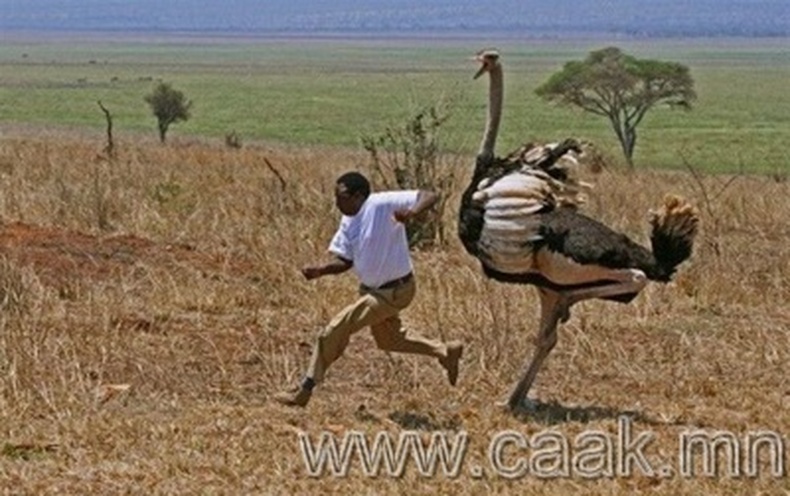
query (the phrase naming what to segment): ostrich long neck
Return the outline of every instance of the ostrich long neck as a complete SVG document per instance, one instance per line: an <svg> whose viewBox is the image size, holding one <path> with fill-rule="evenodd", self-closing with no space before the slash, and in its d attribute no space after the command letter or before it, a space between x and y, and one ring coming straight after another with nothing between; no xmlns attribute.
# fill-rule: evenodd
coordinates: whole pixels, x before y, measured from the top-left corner
<svg viewBox="0 0 790 496"><path fill-rule="evenodd" d="M503 72L500 64L495 64L489 71L489 93L488 112L485 130L478 157L485 160L493 160L495 144L502 113L503 89Z"/></svg>

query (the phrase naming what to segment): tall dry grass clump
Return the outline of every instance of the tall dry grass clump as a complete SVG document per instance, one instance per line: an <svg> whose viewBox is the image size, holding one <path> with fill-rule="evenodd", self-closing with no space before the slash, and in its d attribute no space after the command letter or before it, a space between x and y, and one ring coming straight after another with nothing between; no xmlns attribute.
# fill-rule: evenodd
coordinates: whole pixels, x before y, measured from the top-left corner
<svg viewBox="0 0 790 496"><path fill-rule="evenodd" d="M322 490L351 493L431 492L441 494L476 494L484 489L507 492L511 483L494 477L488 481L427 479L410 472L396 483L355 473L346 478L307 478L294 431L346 430L464 429L475 442L469 456L484 460L488 435L504 428L532 432L549 426L571 436L587 428L611 432L619 414L630 412L640 427L657 432L656 449L673 454L678 430L689 426L788 432L786 371L790 363L790 226L790 184L767 177L738 177L701 212L701 231L692 257L669 286L651 285L630 305L591 301L574 308L572 319L560 329L560 343L536 381L535 395L546 405L534 418L513 418L495 407L532 350L532 333L538 318L534 290L488 282L454 238L441 248L414 252L419 293L403 320L428 335L467 342L459 388L448 389L440 367L431 361L380 353L366 331L354 337L346 355L335 364L307 411L285 410L266 400L271 393L299 378L317 330L356 294L351 275L304 282L298 268L323 256L339 219L331 198L336 175L365 163L364 153L322 148L299 149L249 144L237 149L210 143L117 143L114 158L103 156L94 140L27 136L0 140L0 487L13 492L302 493ZM585 212L648 245L648 213L668 193L680 194L702 207L700 180L713 192L726 178L642 170L629 175L608 169L588 179L596 184ZM652 487L666 494L730 494L770 490L775 480L633 479L518 481L528 493L634 494ZM459 192L451 192L441 221L453 233ZM471 171L458 170L460 188Z"/></svg>

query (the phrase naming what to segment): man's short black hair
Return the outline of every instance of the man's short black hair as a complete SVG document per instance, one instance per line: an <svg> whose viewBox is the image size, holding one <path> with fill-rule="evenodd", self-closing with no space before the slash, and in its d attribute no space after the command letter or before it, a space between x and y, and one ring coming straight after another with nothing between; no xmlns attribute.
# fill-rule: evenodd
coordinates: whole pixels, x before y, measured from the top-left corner
<svg viewBox="0 0 790 496"><path fill-rule="evenodd" d="M367 178L359 172L347 172L339 177L337 180L337 184L343 184L350 195L360 193L366 198L370 193L370 184Z"/></svg>

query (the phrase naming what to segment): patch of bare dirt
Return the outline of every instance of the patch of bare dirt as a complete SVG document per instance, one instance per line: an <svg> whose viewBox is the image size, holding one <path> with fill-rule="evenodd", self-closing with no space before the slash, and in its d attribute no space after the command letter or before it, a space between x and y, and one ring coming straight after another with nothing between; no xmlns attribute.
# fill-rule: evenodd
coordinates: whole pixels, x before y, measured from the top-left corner
<svg viewBox="0 0 790 496"><path fill-rule="evenodd" d="M252 264L248 261L237 259L229 260L226 255L204 253L187 244L163 244L129 234L102 237L55 227L36 226L19 222L0 224L0 255L15 262L20 266L31 266L45 284L56 285L65 280L82 279L93 280L104 279L139 264L154 267L182 266L186 265L207 275L226 273L240 275L252 273Z"/></svg>

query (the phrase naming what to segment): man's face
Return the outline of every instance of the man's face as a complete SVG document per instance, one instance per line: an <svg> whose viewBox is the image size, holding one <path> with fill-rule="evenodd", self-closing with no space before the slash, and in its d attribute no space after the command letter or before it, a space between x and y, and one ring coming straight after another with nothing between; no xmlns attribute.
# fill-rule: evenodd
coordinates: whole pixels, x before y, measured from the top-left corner
<svg viewBox="0 0 790 496"><path fill-rule="evenodd" d="M354 193L349 193L345 185L341 183L337 183L335 191L335 204L342 214L349 216L353 216L357 214L365 200L365 198L360 192Z"/></svg>

